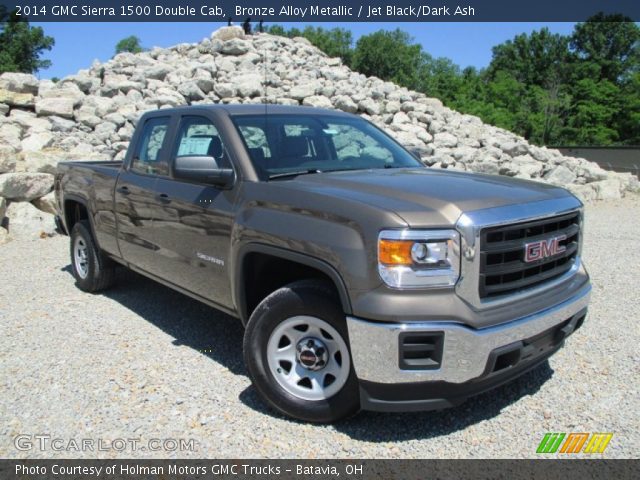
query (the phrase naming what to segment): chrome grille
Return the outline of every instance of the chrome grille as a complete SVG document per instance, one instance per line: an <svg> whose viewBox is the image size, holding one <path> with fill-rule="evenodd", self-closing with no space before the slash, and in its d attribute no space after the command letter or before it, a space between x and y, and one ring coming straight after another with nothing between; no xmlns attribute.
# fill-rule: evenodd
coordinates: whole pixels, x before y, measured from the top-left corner
<svg viewBox="0 0 640 480"><path fill-rule="evenodd" d="M560 276L571 269L578 255L580 238L580 212L572 213L539 220L487 228L481 230L480 239L480 263L479 296L485 298L505 295L537 286ZM535 242L565 236L558 243L565 250L544 258L529 262L525 262L525 245Z"/></svg>

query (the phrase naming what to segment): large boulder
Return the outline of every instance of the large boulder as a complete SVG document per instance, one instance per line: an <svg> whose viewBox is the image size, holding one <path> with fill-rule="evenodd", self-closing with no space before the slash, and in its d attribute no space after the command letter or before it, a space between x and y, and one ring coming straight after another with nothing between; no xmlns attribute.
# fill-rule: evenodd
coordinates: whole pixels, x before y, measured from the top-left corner
<svg viewBox="0 0 640 480"><path fill-rule="evenodd" d="M6 243L10 240L10 237L8 232L4 227L0 226L0 245L2 245Z"/></svg>
<svg viewBox="0 0 640 480"><path fill-rule="evenodd" d="M73 98L59 97L49 98L39 99L36 103L35 107L38 115L54 115L65 118L73 118L75 100Z"/></svg>
<svg viewBox="0 0 640 480"><path fill-rule="evenodd" d="M568 168L562 165L558 165L552 169L544 175L544 179L548 182L560 186L566 186L573 183L577 179L577 175Z"/></svg>
<svg viewBox="0 0 640 480"><path fill-rule="evenodd" d="M34 106L34 95L30 93L23 93L15 92L0 88L0 104L5 104L8 106L15 107L30 108Z"/></svg>
<svg viewBox="0 0 640 480"><path fill-rule="evenodd" d="M54 175L43 173L7 173L0 175L0 196L14 202L28 202L43 196L52 191L54 179Z"/></svg>
<svg viewBox="0 0 640 480"><path fill-rule="evenodd" d="M51 192L46 195L37 199L33 200L31 203L37 208L42 211L53 215L57 215L57 206L54 192Z"/></svg>
<svg viewBox="0 0 640 480"><path fill-rule="evenodd" d="M31 74L8 72L0 75L0 89L8 90L12 92L36 95L38 91L39 82L37 78Z"/></svg>
<svg viewBox="0 0 640 480"><path fill-rule="evenodd" d="M8 207L6 212L8 232L11 237L19 240L36 239L55 234L55 226L54 215L44 212L40 210L30 203L26 202L12 202Z"/></svg>
<svg viewBox="0 0 640 480"><path fill-rule="evenodd" d="M214 32L213 32L211 36L212 40L219 40L223 42L236 38L241 38L244 36L244 32L242 28L238 26L228 26L220 28Z"/></svg>
<svg viewBox="0 0 640 480"><path fill-rule="evenodd" d="M17 158L18 154L14 148L8 145L0 144L0 174L12 172L15 170L16 166Z"/></svg>

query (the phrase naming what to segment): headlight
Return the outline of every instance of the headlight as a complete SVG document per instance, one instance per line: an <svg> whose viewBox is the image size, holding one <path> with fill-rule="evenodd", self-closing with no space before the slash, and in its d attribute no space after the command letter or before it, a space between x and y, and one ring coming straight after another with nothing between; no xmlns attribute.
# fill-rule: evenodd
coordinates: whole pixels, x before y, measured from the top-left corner
<svg viewBox="0 0 640 480"><path fill-rule="evenodd" d="M458 231L452 230L386 230L379 233L378 246L378 270L383 281L389 286L399 288L441 287L454 286L459 277L460 263L460 244Z"/></svg>

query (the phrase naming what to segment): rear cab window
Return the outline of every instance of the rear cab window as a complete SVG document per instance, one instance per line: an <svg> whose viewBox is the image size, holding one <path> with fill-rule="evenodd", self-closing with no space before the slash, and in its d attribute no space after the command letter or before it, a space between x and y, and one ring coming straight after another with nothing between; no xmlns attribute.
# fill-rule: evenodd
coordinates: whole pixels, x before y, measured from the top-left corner
<svg viewBox="0 0 640 480"><path fill-rule="evenodd" d="M149 119L145 122L141 136L138 140L130 168L134 172L146 175L154 175L165 176L169 175L169 167L166 156L162 155L167 140L166 135L171 121L171 117L156 117Z"/></svg>

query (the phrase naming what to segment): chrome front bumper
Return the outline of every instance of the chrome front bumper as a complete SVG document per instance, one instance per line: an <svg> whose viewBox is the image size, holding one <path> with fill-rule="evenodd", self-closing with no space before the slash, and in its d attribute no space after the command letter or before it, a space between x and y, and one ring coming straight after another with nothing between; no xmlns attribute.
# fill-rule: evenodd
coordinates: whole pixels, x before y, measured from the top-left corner
<svg viewBox="0 0 640 480"><path fill-rule="evenodd" d="M485 371L491 352L500 347L533 337L562 323L588 306L591 288L588 282L570 298L562 303L543 311L500 325L479 329L473 329L461 324L447 321L432 321L420 323L385 323L368 321L352 317L347 317L348 330L350 339L352 360L357 377L361 380L375 383L390 384L441 381L452 383L462 383L482 376ZM402 370L399 365L399 335L403 332L444 332L444 345L440 368L431 370Z"/></svg>

